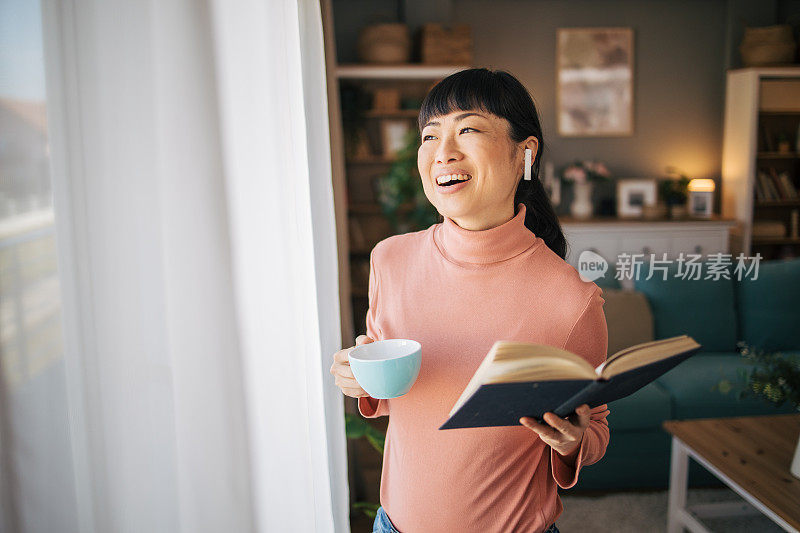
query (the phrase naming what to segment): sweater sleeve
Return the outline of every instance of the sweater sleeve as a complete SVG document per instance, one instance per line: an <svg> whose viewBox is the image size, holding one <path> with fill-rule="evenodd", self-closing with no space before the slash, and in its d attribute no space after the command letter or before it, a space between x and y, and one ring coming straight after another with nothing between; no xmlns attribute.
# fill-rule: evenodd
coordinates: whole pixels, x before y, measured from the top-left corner
<svg viewBox="0 0 800 533"><path fill-rule="evenodd" d="M369 307L366 316L366 335L375 341L383 340L383 334L377 323L377 319L378 307L380 302L379 295L379 276L375 264L375 249L373 248L370 257L370 268L368 290L368 297ZM369 396L358 398L358 407L360 414L366 418L375 418L381 416L385 416L389 414L387 400L383 399L376 399Z"/></svg>
<svg viewBox="0 0 800 533"><path fill-rule="evenodd" d="M603 457L610 439L610 434L607 419L608 412L607 403L591 409L590 422L585 432L577 455L573 464L565 462L565 458L551 448L551 457L552 473L558 485L564 489L569 489L577 483L579 472L582 466L593 464ZM583 312L574 325L564 346L565 349L583 357L594 367L599 365L607 358L608 332L603 307L602 289L596 288Z"/></svg>

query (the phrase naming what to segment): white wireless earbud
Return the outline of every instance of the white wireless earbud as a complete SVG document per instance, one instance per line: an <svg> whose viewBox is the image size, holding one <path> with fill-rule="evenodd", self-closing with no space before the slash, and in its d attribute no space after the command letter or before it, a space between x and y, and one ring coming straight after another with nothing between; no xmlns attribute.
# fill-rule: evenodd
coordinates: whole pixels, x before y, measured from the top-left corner
<svg viewBox="0 0 800 533"><path fill-rule="evenodd" d="M532 150L526 147L525 152L524 180L531 180L531 168Z"/></svg>

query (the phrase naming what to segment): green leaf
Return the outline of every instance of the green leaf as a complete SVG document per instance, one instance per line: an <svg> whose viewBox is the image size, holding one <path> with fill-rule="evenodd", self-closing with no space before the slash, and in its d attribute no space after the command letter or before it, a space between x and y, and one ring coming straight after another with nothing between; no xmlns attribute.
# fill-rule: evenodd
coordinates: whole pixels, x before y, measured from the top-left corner
<svg viewBox="0 0 800 533"><path fill-rule="evenodd" d="M349 413L345 413L345 423L346 437L352 439L358 438L362 437L370 426L364 419L359 416Z"/></svg>
<svg viewBox="0 0 800 533"><path fill-rule="evenodd" d="M740 397L748 395L748 393L756 395L769 402L779 406L789 402L796 410L800 411L800 360L792 359L788 356L784 356L781 352L768 352L762 349L752 347L741 341L738 345L741 357L751 366L750 371L738 372L744 379L746 385L740 393Z"/></svg>
<svg viewBox="0 0 800 533"><path fill-rule="evenodd" d="M384 447L385 441L383 435L377 435L368 432L366 435L368 442L382 455L384 451Z"/></svg>
<svg viewBox="0 0 800 533"><path fill-rule="evenodd" d="M378 201L381 205L381 210L395 232L400 233L425 229L438 221L438 212L425 196L417 166L417 154L420 144L419 135L415 128L408 132L405 146L397 152L395 160L385 175L381 176L377 181L377 195Z"/></svg>
<svg viewBox="0 0 800 533"><path fill-rule="evenodd" d="M352 509L356 511L360 511L367 515L370 518L374 519L377 515L377 511L380 507L380 505L372 502L354 502L352 505Z"/></svg>

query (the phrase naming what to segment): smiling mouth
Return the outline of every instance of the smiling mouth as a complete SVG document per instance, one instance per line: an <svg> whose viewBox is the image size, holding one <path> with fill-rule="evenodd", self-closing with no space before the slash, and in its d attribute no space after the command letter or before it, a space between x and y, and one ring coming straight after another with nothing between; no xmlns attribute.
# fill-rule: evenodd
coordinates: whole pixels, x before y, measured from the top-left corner
<svg viewBox="0 0 800 533"><path fill-rule="evenodd" d="M449 186L471 180L473 176L466 174L452 174L450 175L439 176L436 181L439 186Z"/></svg>

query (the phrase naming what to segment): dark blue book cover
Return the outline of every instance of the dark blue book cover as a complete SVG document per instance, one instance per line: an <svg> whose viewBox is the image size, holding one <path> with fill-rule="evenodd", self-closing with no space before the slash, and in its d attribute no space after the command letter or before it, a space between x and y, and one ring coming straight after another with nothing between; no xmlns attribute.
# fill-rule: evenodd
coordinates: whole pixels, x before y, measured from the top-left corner
<svg viewBox="0 0 800 533"><path fill-rule="evenodd" d="M579 406L585 403L592 408L630 395L667 372L698 351L701 345L695 347L646 365L635 368L608 378L517 382L483 384L466 401L439 429L447 429L520 425L519 418L526 416L541 420L544 413L549 411L563 417L568 416Z"/></svg>

